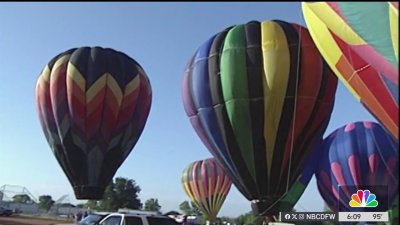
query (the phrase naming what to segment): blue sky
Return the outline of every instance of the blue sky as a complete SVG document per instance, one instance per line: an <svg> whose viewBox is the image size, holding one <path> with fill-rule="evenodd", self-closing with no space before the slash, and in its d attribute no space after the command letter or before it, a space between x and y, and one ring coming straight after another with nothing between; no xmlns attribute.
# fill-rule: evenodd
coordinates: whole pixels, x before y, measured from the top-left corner
<svg viewBox="0 0 400 225"><path fill-rule="evenodd" d="M193 161L207 158L211 156L198 138L184 112L181 95L181 83L184 68L189 58L201 43L217 32L229 26L255 20L261 21L273 19L279 19L304 25L300 3L295 2L277 3L130 3L0 3L0 186L7 184L24 186L37 197L44 194L51 194L54 200L68 193L71 203L77 203L70 184L52 154L42 132L35 107L34 91L38 75L50 59L61 52L74 47L89 46L110 47L124 52L138 61L146 71L151 81L153 93L153 103L146 127L137 145L115 175L125 177L135 180L142 190L140 196L142 202L149 198L158 198L164 212L171 210L178 210L179 203L188 199L183 191L180 180L183 169ZM325 136L346 123L363 120L376 121L355 99L343 85L339 83L334 111ZM219 216L236 216L251 210L249 203L233 186L220 212ZM323 203L313 179L296 207L298 211L318 211L322 209Z"/></svg>

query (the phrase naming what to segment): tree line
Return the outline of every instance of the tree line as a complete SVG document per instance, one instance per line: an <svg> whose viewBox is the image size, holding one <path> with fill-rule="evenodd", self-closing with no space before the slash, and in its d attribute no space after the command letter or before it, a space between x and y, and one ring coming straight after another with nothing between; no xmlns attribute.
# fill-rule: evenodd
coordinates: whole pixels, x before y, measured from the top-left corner
<svg viewBox="0 0 400 225"><path fill-rule="evenodd" d="M75 207L99 211L116 211L122 208L138 210L152 211L161 214L161 206L156 198L147 199L144 204L144 206L138 196L141 190L134 180L120 177L117 177L106 187L104 195L102 199L98 201L93 200L89 200L85 203L76 205ZM238 225L263 225L263 218L255 216L250 211L235 218L223 217L217 218L217 224L222 224L223 221ZM179 205L179 209L183 214L196 216L203 218L201 210L197 207L195 203L190 201L184 201ZM38 199L38 208L46 212L48 212L56 203L50 195L41 195ZM18 203L29 204L35 203L28 194L17 194L12 197L12 202ZM328 222L324 222L323 225L336 225L336 223ZM70 203L64 203L57 206L72 206ZM300 225L312 225L317 223L301 223ZM170 211L165 214L180 213L176 211ZM205 224L205 221L201 221L201 224Z"/></svg>
<svg viewBox="0 0 400 225"><path fill-rule="evenodd" d="M79 204L74 207L76 207L89 209L93 210L110 211L116 211L121 208L133 209L137 209L149 211L153 211L161 213L161 207L159 203L157 198L151 198L145 201L144 206L138 196L141 190L134 180L120 177L116 177L106 188L102 199L98 201L90 200L83 204ZM47 212L56 204L55 200L49 195L41 195L38 199L38 208ZM27 204L31 204L35 203L28 194L17 194L12 197L12 202L17 203ZM58 206L75 206L68 203L63 203Z"/></svg>

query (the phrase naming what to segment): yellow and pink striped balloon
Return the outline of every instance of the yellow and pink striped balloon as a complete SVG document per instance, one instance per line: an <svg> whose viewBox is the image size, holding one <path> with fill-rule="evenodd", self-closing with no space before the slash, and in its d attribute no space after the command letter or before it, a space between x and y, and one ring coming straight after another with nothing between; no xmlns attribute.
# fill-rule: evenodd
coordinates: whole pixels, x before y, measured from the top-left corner
<svg viewBox="0 0 400 225"><path fill-rule="evenodd" d="M188 196L199 208L210 221L215 221L216 217L230 190L232 183L231 179L226 174L213 157L208 159L193 162L184 169L182 177L182 183L184 191Z"/></svg>

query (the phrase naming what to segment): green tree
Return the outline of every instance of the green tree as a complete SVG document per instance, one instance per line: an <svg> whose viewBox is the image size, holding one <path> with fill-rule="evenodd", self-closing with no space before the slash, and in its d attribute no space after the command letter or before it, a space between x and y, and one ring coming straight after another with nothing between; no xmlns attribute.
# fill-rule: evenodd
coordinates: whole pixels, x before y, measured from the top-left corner
<svg viewBox="0 0 400 225"><path fill-rule="evenodd" d="M235 224L240 225L248 224L252 223L253 219L250 214L251 213L245 213L247 214L243 214L239 216L234 220L235 222Z"/></svg>
<svg viewBox="0 0 400 225"><path fill-rule="evenodd" d="M156 198L151 198L147 200L146 201L144 205L144 210L146 211L150 211L159 212L157 213L161 214L161 207L158 202L158 199Z"/></svg>
<svg viewBox="0 0 400 225"><path fill-rule="evenodd" d="M199 207L193 202L191 202L192 210L194 215L198 216L202 216L203 214Z"/></svg>
<svg viewBox="0 0 400 225"><path fill-rule="evenodd" d="M13 198L12 196L13 202L18 203L22 203L24 204L31 203L33 202L29 195L25 194L17 194L19 195L14 195Z"/></svg>
<svg viewBox="0 0 400 225"><path fill-rule="evenodd" d="M179 208L183 214L187 215L191 215L191 207L188 201L186 201L182 202L179 206Z"/></svg>
<svg viewBox="0 0 400 225"><path fill-rule="evenodd" d="M194 202L183 201L179 206L180 210L186 215L189 215L202 216L202 212L201 211Z"/></svg>
<svg viewBox="0 0 400 225"><path fill-rule="evenodd" d="M100 208L99 207L100 202L95 200L89 200L85 203L85 207L92 210L96 210Z"/></svg>
<svg viewBox="0 0 400 225"><path fill-rule="evenodd" d="M224 216L222 217L218 217L216 221L216 224L224 224L224 222L232 224L234 224L235 221L233 221L235 220L229 217Z"/></svg>
<svg viewBox="0 0 400 225"><path fill-rule="evenodd" d="M136 184L134 180L119 177L115 179L115 182L112 181L106 188L103 198L100 202L100 210L115 211L119 209L119 208L138 209L142 208L142 204L137 194L141 191L140 187Z"/></svg>
<svg viewBox="0 0 400 225"><path fill-rule="evenodd" d="M39 199L38 207L41 209L46 210L46 212L52 207L55 202L50 195L40 195L38 201Z"/></svg>
<svg viewBox="0 0 400 225"><path fill-rule="evenodd" d="M235 219L234 220L235 224L238 225L244 225L244 224L248 225L250 224L255 225L259 225L263 224L263 217L257 216L255 216L252 212L248 212L248 213L240 215L240 216Z"/></svg>

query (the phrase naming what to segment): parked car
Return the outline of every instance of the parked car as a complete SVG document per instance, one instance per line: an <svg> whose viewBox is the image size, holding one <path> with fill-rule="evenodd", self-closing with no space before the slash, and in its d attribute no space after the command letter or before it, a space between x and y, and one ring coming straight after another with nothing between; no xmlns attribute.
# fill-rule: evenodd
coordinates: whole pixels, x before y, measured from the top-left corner
<svg viewBox="0 0 400 225"><path fill-rule="evenodd" d="M78 221L78 225L93 225L97 224L105 217L111 213L109 212L94 212L89 214L79 222Z"/></svg>
<svg viewBox="0 0 400 225"><path fill-rule="evenodd" d="M181 225L173 219L167 216L165 216L143 212L144 213L113 213L107 216L101 220L98 224L99 225Z"/></svg>
<svg viewBox="0 0 400 225"><path fill-rule="evenodd" d="M11 216L13 213L14 212L10 209L6 208L2 206L0 208L0 216Z"/></svg>

